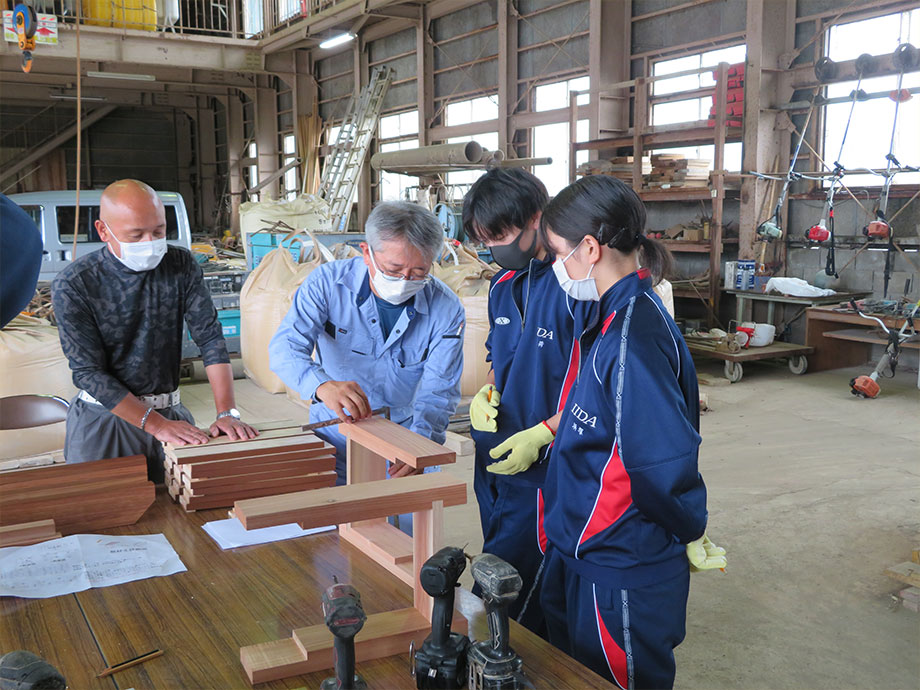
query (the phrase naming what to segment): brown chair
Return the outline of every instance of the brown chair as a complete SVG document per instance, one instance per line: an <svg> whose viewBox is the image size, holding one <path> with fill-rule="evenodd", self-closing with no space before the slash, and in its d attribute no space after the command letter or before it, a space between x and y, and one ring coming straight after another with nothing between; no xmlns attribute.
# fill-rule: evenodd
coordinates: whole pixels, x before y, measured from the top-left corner
<svg viewBox="0 0 920 690"><path fill-rule="evenodd" d="M61 397L49 395L37 395L30 394L11 396L0 398L0 431L22 429L53 424L66 420L69 403Z"/></svg>

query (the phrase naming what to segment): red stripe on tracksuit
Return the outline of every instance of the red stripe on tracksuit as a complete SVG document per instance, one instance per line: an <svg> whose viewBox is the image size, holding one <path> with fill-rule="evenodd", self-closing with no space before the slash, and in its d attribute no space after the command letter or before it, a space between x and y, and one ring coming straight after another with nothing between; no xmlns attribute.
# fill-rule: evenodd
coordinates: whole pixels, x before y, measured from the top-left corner
<svg viewBox="0 0 920 690"><path fill-rule="evenodd" d="M606 318L602 326L601 333L603 335L605 334L616 315L616 311L614 311Z"/></svg>
<svg viewBox="0 0 920 690"><path fill-rule="evenodd" d="M506 273L500 277L496 280L495 285L499 284L505 281L511 279L515 275L516 271L512 270Z"/></svg>
<svg viewBox="0 0 920 690"><path fill-rule="evenodd" d="M610 671L617 685L624 690L628 688L628 675L627 658L623 649L618 646L608 630L601 615L596 597L594 601L599 639Z"/></svg>
<svg viewBox="0 0 920 690"><path fill-rule="evenodd" d="M542 554L545 555L548 541L544 528L544 501L543 494L541 489L537 489L537 533L538 545Z"/></svg>
<svg viewBox="0 0 920 690"><path fill-rule="evenodd" d="M579 540L579 546L614 523L627 509L632 502L630 478L623 464L618 451L618 447L615 442L613 450L602 472L600 486L593 510Z"/></svg>
<svg viewBox="0 0 920 690"><path fill-rule="evenodd" d="M580 361L580 344L577 336L573 341L568 366L557 406L557 412L562 411L577 378Z"/></svg>

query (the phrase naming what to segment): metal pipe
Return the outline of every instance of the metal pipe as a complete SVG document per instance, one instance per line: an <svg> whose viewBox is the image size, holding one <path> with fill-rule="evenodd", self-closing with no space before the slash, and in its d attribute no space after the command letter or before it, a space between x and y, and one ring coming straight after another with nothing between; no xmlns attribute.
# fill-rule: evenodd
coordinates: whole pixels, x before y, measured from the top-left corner
<svg viewBox="0 0 920 690"><path fill-rule="evenodd" d="M481 160L483 153L482 147L474 141L460 143L435 145L406 150L376 153L371 159L371 166L376 170L390 170L394 172L398 172L405 168L427 166L434 166L469 165L477 163Z"/></svg>

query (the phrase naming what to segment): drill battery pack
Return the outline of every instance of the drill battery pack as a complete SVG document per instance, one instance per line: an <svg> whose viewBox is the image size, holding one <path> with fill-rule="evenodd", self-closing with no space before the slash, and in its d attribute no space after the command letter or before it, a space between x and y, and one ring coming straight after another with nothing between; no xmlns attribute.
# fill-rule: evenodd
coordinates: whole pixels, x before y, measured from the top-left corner
<svg viewBox="0 0 920 690"><path fill-rule="evenodd" d="M445 649L435 649L427 642L414 654L414 673L416 681L416 687L420 690L451 690L463 687L467 677L467 656L469 645L469 639L464 635L452 632Z"/></svg>

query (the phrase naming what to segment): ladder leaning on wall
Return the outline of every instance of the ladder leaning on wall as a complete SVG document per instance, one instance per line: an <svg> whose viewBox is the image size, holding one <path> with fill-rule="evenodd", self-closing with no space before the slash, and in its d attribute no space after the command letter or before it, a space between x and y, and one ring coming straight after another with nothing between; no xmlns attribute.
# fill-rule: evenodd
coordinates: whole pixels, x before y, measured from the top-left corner
<svg viewBox="0 0 920 690"><path fill-rule="evenodd" d="M347 229L355 187L376 130L383 101L395 73L391 67L379 66L372 70L368 83L362 90L356 102L353 95L346 116L326 161L319 188L319 196L329 203L332 232L343 232Z"/></svg>

